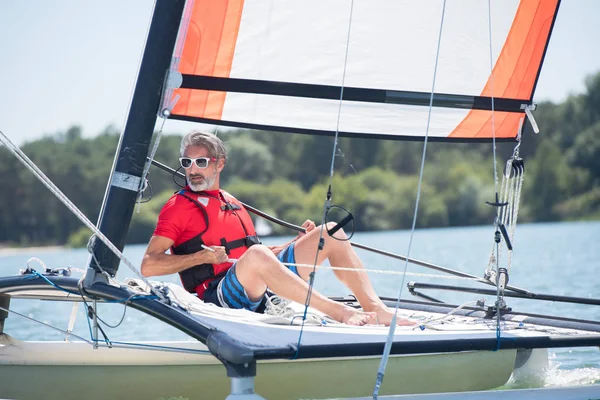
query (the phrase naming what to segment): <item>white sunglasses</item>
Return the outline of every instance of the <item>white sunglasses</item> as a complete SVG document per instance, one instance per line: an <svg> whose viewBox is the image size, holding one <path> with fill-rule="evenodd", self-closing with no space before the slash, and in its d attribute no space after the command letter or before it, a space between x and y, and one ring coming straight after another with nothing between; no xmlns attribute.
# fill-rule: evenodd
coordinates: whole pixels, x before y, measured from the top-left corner
<svg viewBox="0 0 600 400"><path fill-rule="evenodd" d="M207 168L210 161L216 161L216 158L202 157L195 158L185 157L181 157L180 159L179 157L180 164L184 169L188 169L191 168L193 162L195 162L196 166L201 169L203 169Z"/></svg>

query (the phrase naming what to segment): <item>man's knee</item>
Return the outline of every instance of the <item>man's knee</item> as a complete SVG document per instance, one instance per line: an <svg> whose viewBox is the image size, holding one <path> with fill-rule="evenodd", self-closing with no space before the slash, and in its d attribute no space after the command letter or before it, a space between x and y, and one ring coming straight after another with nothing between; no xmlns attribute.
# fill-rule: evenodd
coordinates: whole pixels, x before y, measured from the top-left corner
<svg viewBox="0 0 600 400"><path fill-rule="evenodd" d="M343 228L340 227L333 235L335 239L338 239L343 240L347 239L347 236L344 231ZM327 232L327 236L330 237L329 233L328 232L335 228L337 224L336 222L328 222L325 224L325 228Z"/></svg>
<svg viewBox="0 0 600 400"><path fill-rule="evenodd" d="M267 246L257 244L250 247L244 254L244 259L258 266L274 261L276 261L276 258L271 250Z"/></svg>

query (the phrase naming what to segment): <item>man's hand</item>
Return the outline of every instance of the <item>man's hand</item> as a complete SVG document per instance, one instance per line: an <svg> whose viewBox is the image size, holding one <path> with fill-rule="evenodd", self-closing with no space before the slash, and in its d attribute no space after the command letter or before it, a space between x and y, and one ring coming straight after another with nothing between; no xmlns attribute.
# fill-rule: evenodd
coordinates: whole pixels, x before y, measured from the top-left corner
<svg viewBox="0 0 600 400"><path fill-rule="evenodd" d="M303 229L304 227L306 231L304 232L300 232L297 237L297 239L298 239L304 236L305 234L310 232L315 229L316 225L315 224L312 220L307 219L302 225Z"/></svg>
<svg viewBox="0 0 600 400"><path fill-rule="evenodd" d="M228 256L226 252L225 247L221 246L210 246L212 247L207 247L199 252L202 256L202 263L215 264L220 264L228 261Z"/></svg>

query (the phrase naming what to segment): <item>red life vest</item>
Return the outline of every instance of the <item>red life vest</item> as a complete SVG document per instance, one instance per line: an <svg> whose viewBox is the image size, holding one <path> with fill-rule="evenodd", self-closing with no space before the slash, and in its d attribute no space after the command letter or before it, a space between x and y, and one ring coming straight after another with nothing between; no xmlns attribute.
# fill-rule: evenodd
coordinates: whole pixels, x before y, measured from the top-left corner
<svg viewBox="0 0 600 400"><path fill-rule="evenodd" d="M220 190L218 197L201 192L193 192L182 190L177 194L184 197L198 206L198 210L202 213L205 221L205 229L196 236L172 249L172 254L189 254L203 250L202 245L209 246L224 246L230 259L238 259L250 246L260 243L249 215L238 200L226 192ZM200 264L179 272L182 283L185 289L192 293L196 292L201 299L208 283L216 277L224 275L231 266L231 261L219 264Z"/></svg>

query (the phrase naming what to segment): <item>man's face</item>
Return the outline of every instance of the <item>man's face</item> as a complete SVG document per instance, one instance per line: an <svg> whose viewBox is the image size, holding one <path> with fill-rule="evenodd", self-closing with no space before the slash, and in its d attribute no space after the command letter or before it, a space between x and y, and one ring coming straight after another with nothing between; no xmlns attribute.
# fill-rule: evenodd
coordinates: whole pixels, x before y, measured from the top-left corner
<svg viewBox="0 0 600 400"><path fill-rule="evenodd" d="M202 157L206 157L210 159L206 168L199 168L196 162L192 161L190 168L185 169L186 179L189 186L193 191L218 190L218 177L223 167L223 160L215 161L211 157L207 148L203 146L189 146L185 149L183 157L188 157L194 159Z"/></svg>

